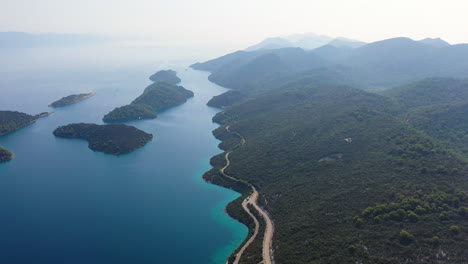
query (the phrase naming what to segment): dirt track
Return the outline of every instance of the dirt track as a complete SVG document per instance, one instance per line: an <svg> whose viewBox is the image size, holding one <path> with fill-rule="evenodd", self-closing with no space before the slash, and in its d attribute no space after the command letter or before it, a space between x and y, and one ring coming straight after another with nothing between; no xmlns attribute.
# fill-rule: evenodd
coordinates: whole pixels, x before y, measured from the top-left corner
<svg viewBox="0 0 468 264"><path fill-rule="evenodd" d="M274 229L273 223L270 217L266 211L258 204L258 200L259 194L254 186L250 185L252 189L252 194L245 199L242 203L243 208L255 222L255 230L253 235L249 239L242 247L237 254L233 264L238 264L246 248L254 241L258 234L259 227L260 225L258 219L249 211L248 204L252 205L262 217L266 225L265 230L262 246L262 255L263 261L260 263L267 264L273 264L272 251L272 241ZM231 164L229 156L232 151L225 153L226 165L219 170L223 176L235 181L239 181L239 180L226 174L225 175L225 171ZM240 147L244 145L246 142L243 136L237 133L235 133L241 137ZM230 126L226 126L226 130L232 134L235 134L229 130Z"/></svg>

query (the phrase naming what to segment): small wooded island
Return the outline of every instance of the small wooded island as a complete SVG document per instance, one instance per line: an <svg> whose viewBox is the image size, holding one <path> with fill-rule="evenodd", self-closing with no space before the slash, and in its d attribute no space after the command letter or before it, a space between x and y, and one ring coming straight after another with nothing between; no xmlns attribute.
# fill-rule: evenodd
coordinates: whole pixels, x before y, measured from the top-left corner
<svg viewBox="0 0 468 264"><path fill-rule="evenodd" d="M177 84L181 82L181 80L177 75L176 71L172 70L161 70L152 75L151 75L149 79L154 82L166 82L172 84Z"/></svg>
<svg viewBox="0 0 468 264"><path fill-rule="evenodd" d="M13 157L12 153L9 151L5 149L0 146L0 162L8 161L12 159Z"/></svg>
<svg viewBox="0 0 468 264"><path fill-rule="evenodd" d="M77 138L87 140L89 143L88 147L92 150L114 155L122 154L131 152L143 146L153 139L153 135L145 132L134 127L122 124L99 125L86 123L75 123L64 126L61 126L54 130L53 134L58 137L69 138Z"/></svg>
<svg viewBox="0 0 468 264"><path fill-rule="evenodd" d="M116 108L103 117L103 121L108 123L113 122L124 122L132 120L147 119L153 119L157 117L154 111L178 105L186 102L188 98L193 97L193 92L184 88L184 87L176 85L181 80L176 76L176 72L171 70L160 71L150 77L151 80L155 81L154 83L145 88L143 94L136 98L131 104Z"/></svg>
<svg viewBox="0 0 468 264"><path fill-rule="evenodd" d="M56 101L49 105L49 107L60 107L72 104L83 100L91 97L95 95L95 93L86 93L84 94L80 94L70 95L62 98Z"/></svg>

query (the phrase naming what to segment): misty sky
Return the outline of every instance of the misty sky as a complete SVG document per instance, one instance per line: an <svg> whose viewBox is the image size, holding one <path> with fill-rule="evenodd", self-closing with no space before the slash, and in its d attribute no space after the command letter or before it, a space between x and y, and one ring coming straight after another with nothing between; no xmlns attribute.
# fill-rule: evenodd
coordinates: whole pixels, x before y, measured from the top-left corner
<svg viewBox="0 0 468 264"><path fill-rule="evenodd" d="M341 36L369 42L399 36L404 36L419 39L427 37L440 37L452 43L468 43L468 1L464 0L292 0L284 1L268 0L110 0L0 0L0 31L82 33L152 37L166 44L183 42L187 44L218 44L247 46L268 37L310 32L336 37Z"/></svg>

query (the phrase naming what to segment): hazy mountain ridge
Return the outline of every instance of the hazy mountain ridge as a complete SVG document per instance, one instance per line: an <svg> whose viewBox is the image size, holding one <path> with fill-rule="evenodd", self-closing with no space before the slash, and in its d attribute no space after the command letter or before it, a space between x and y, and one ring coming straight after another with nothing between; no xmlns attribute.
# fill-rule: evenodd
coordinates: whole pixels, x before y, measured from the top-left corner
<svg viewBox="0 0 468 264"><path fill-rule="evenodd" d="M340 37L336 38L330 37L323 35L319 35L312 33L308 33L304 34L299 34L282 37L278 37L268 38L255 45L248 47L245 51L252 51L264 49L273 49L291 47L297 47L310 50L313 49L318 48L322 46L329 45L337 47L355 48L367 44L364 42Z"/></svg>
<svg viewBox="0 0 468 264"><path fill-rule="evenodd" d="M253 92L258 89L266 90L275 88L286 82L278 82L278 79L298 79L318 76L316 72L321 72L322 76L326 75L329 81L342 80L355 87L367 90L386 89L425 78L437 76L444 77L465 78L468 71L468 44L450 45L441 47L427 44L407 38L394 38L367 44L357 48L341 48L328 45L309 51L302 50L298 48L285 48L269 50L260 50L248 52L244 51L238 51L204 63L197 63L191 66L196 69L211 71L210 80L225 87ZM278 68L285 68L269 76L250 74L241 74L251 62L257 67ZM278 56L278 61L273 65L269 64L261 65L254 61L265 54L272 54Z"/></svg>

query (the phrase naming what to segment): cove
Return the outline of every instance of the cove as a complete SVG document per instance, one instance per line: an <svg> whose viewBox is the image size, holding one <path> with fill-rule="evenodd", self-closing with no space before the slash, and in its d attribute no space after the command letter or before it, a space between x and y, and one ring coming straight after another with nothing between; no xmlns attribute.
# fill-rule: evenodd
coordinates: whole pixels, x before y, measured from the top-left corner
<svg viewBox="0 0 468 264"><path fill-rule="evenodd" d="M201 175L210 168L209 158L221 152L217 147L218 142L210 132L218 126L210 120L219 110L205 106L208 99L227 90L208 81L208 73L181 67L174 68L182 80L182 85L196 94L184 104L160 112L157 119L131 122L127 123L154 135L154 140L142 148L127 155L112 156L90 151L85 141L56 138L51 133L57 126L79 122L102 123L101 117L114 108L132 101L150 83L148 77L158 69L146 68L125 71L55 73L2 78L0 104L2 110L16 110L34 114L46 111L49 103L66 95L83 92L97 92L94 97L70 106L54 109L55 113L27 127L0 138L0 144L14 153L15 158L10 162L0 164L0 263L88 263L182 263L221 264L240 243L248 233L246 227L227 216L224 210L225 204L239 196L236 192L203 182Z"/></svg>

